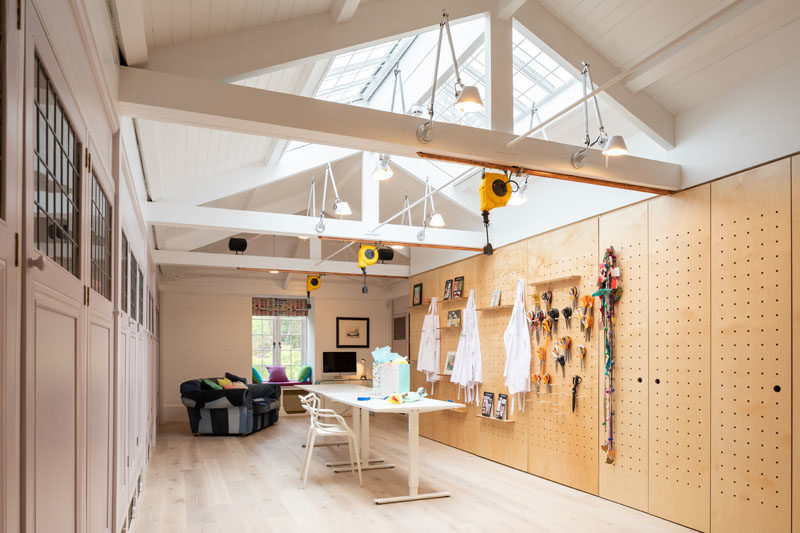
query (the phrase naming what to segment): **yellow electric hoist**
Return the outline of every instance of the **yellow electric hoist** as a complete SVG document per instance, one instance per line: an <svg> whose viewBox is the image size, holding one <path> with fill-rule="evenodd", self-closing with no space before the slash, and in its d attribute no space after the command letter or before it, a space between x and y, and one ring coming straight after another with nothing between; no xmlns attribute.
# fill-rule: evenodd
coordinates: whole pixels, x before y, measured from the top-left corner
<svg viewBox="0 0 800 533"><path fill-rule="evenodd" d="M484 255L493 255L493 248L489 240L488 228L489 226L489 212L496 207L503 207L507 205L512 193L512 184L518 187L515 181L511 180L507 174L502 172L488 172L484 169L479 191L481 213L486 231L487 243L484 247Z"/></svg>
<svg viewBox="0 0 800 533"><path fill-rule="evenodd" d="M307 300L307 306L310 310L311 307L310 298L310 293L315 290L319 289L321 286L321 279L319 275L308 275L306 280Z"/></svg>
<svg viewBox="0 0 800 533"><path fill-rule="evenodd" d="M367 277L366 267L373 265L378 261L379 255L377 246L368 244L361 244L358 254L358 267L362 270L364 277L364 284L362 287L362 293L368 293L368 288L366 282L366 275Z"/></svg>

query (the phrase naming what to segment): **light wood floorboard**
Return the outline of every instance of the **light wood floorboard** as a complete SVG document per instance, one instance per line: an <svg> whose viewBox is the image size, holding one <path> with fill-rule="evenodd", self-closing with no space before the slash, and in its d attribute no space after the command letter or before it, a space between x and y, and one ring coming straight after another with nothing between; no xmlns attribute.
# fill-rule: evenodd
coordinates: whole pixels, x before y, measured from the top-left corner
<svg viewBox="0 0 800 533"><path fill-rule="evenodd" d="M395 469L365 471L363 489L354 474L335 474L323 464L328 461L348 459L346 446L316 447L306 489L302 488L299 476L307 422L306 418L284 417L274 426L247 437L193 437L186 423L161 425L137 510L133 533L226 532L368 532L372 533L411 532L550 532L579 531L623 533L691 531L669 522L614 503L487 460L424 438L421 442L420 492L450 491L451 498L376 506L372 499L407 493L407 419L397 415L380 415L371 419L372 452L398 465Z"/></svg>

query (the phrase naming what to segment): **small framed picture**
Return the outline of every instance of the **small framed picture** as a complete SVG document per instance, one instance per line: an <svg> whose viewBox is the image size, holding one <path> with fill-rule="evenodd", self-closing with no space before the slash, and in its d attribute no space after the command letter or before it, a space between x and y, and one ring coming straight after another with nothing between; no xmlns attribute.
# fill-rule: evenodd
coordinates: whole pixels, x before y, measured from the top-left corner
<svg viewBox="0 0 800 533"><path fill-rule="evenodd" d="M412 306L418 306L422 304L422 287L423 287L422 283L418 283L413 286L412 297Z"/></svg>
<svg viewBox="0 0 800 533"><path fill-rule="evenodd" d="M496 307L500 305L501 297L501 290L499 289L495 289L492 295L492 299L490 305L490 307Z"/></svg>
<svg viewBox="0 0 800 533"><path fill-rule="evenodd" d="M456 327L461 326L461 320L462 316L461 309L453 310L448 311L447 320L447 327Z"/></svg>
<svg viewBox="0 0 800 533"><path fill-rule="evenodd" d="M498 400L497 404L496 415L495 417L500 420L506 419L507 413L507 394L500 393L498 396Z"/></svg>
<svg viewBox="0 0 800 533"><path fill-rule="evenodd" d="M445 282L443 300L447 300L451 298L452 292L453 281L454 280L450 279Z"/></svg>
<svg viewBox="0 0 800 533"><path fill-rule="evenodd" d="M483 398L482 409L482 416L491 418L493 416L494 398L494 392L484 392Z"/></svg>
<svg viewBox="0 0 800 533"><path fill-rule="evenodd" d="M460 276L453 279L453 285L452 298L458 298L462 297L463 290L464 284L464 276Z"/></svg>
<svg viewBox="0 0 800 533"><path fill-rule="evenodd" d="M337 348L369 348L369 318L336 317L336 344Z"/></svg>
<svg viewBox="0 0 800 533"><path fill-rule="evenodd" d="M452 375L456 355L456 351L449 351L446 355L445 365L443 374L447 375Z"/></svg>

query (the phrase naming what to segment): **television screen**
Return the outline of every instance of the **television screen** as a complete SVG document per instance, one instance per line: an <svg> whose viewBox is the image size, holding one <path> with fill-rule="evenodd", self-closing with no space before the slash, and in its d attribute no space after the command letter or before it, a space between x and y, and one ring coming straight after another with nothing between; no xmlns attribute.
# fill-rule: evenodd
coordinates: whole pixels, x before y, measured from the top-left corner
<svg viewBox="0 0 800 533"><path fill-rule="evenodd" d="M354 352L323 352L323 373L357 373L357 353L353 351Z"/></svg>

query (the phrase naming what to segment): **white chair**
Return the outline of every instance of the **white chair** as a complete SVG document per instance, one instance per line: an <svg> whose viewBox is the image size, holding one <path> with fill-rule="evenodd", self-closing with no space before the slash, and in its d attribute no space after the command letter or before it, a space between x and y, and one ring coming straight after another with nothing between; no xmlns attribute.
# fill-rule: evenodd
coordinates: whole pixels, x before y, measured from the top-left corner
<svg viewBox="0 0 800 533"><path fill-rule="evenodd" d="M332 409L320 409L320 398L313 393L300 398L302 407L309 413L310 423L306 441L306 449L301 472L302 485L305 487L314 446L317 436L347 437L348 445L350 457L351 469L358 472L359 482L362 487L363 485L359 450L356 435L343 418ZM335 420L335 424L320 420Z"/></svg>

